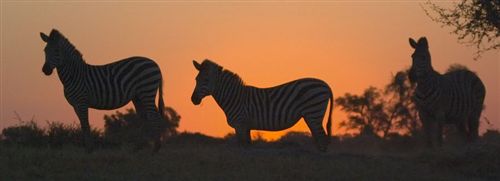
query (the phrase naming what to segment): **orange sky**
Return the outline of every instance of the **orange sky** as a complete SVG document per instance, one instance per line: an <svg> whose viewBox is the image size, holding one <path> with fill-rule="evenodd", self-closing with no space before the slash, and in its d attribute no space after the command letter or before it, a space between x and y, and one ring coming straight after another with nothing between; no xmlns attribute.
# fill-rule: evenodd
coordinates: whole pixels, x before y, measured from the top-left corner
<svg viewBox="0 0 500 181"><path fill-rule="evenodd" d="M487 88L485 116L493 123L493 128L500 128L499 97L499 52L487 52L480 61L472 61L474 49L457 43L456 36L449 33L450 28L444 28L427 18L417 2L391 1L325 2L242 2L234 1L200 2L194 3L153 1L147 2L86 2L82 1L64 2L33 2L1 1L1 77L0 128L16 124L14 111L18 112L25 121L33 116L43 126L46 120L70 122L78 122L77 117L63 95L62 86L56 74L48 77L41 72L44 56L43 51L44 43L40 40L39 31L49 33L52 28L57 28L81 51L86 61L91 64L104 64L135 55L144 56L154 59L161 67L165 82L165 100L167 105L175 108L182 116L180 130L199 132L214 136L222 136L233 131L227 124L223 113L212 98L206 98L200 107L194 106L189 100L195 84L196 72L191 63L193 59L200 60L208 58L239 74L247 84L259 87L268 87L303 77L317 77L329 83L336 98L347 92L358 94L370 85L380 87L387 84L392 74L410 65L412 50L408 44L408 37L418 38L425 35L428 39L435 69L442 72L452 63L464 64L479 74ZM90 110L90 125L103 127L103 115L115 112ZM333 118L336 125L346 117L336 108ZM290 130L306 130L305 123L301 122ZM265 131L264 136L272 138L281 133L273 134ZM481 130L492 127L483 123ZM344 132L335 127L332 133Z"/></svg>

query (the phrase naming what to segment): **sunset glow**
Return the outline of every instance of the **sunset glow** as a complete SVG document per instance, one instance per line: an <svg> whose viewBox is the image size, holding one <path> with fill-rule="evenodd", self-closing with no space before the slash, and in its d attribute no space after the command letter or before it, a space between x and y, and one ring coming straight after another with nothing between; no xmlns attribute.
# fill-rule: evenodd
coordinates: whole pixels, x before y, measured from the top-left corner
<svg viewBox="0 0 500 181"><path fill-rule="evenodd" d="M439 25L426 16L418 1L403 2L371 1L347 2L258 2L221 1L211 2L112 2L32 2L4 1L1 5L1 75L0 129L17 123L14 112L19 113L24 121L33 118L43 126L46 120L78 123L78 118L64 97L61 83L56 74L46 77L41 70L45 57L43 50L45 45L39 37L39 32L49 33L52 28L56 28L64 34L82 54L88 64L105 64L132 56L144 56L153 59L160 65L164 80L164 97L166 105L174 108L182 116L179 131L200 132L212 136L221 137L234 131L227 123L223 112L211 97L205 98L200 106L193 105L189 99L195 85L196 71L191 62L208 58L241 76L246 84L258 87L269 87L304 77L320 78L329 84L336 98L348 92L358 94L370 86L381 87L388 84L392 75L410 66L412 49L407 42L409 37L417 38L424 36L428 37L434 69L442 73L452 64L457 63L465 65L477 73L486 86L486 107L482 115L490 120L490 126L482 120L480 130L500 127L499 98L499 82L500 59L499 52L489 51L478 61L473 60L474 48L458 43L454 34L450 34L451 29ZM116 112L91 109L89 117L91 126L102 128L104 124L103 115ZM308 131L306 124L301 120L293 128L279 132L261 132L266 139L275 139L291 130ZM338 108L333 111L333 135L345 133L337 124L346 117ZM119 111L132 107L131 103ZM453 5L449 2L440 5Z"/></svg>

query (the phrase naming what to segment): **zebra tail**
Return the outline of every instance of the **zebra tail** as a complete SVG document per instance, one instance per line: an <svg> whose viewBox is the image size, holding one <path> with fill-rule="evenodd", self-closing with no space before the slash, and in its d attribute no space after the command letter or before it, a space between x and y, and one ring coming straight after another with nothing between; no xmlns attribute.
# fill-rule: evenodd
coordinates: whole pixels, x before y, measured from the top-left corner
<svg viewBox="0 0 500 181"><path fill-rule="evenodd" d="M328 142L330 142L331 138L331 123L333 107L334 102L333 97L333 93L330 88L331 95L330 99L330 103L329 114L327 124L326 126L327 128Z"/></svg>
<svg viewBox="0 0 500 181"><path fill-rule="evenodd" d="M165 113L164 109L165 107L163 97L163 78L162 78L159 85L159 94L158 107L160 114L163 119L165 119Z"/></svg>

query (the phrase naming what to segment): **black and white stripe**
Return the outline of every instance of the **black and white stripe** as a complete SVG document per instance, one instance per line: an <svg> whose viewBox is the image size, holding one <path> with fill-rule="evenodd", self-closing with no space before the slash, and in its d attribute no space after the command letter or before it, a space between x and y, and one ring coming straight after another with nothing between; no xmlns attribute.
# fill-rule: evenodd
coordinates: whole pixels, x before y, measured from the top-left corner
<svg viewBox="0 0 500 181"><path fill-rule="evenodd" d="M90 128L88 120L88 108L92 108L106 110L116 109L123 106L132 100L139 115L148 122L150 136L155 139L155 152L160 148L159 136L164 119L163 112L164 104L162 96L162 77L160 69L156 63L150 59L142 57L132 57L112 63L104 65L89 65L83 59L79 51L57 30L52 30L49 37L41 32L42 40L47 43L45 49L46 60L42 70L46 75L50 75L55 67L57 69L58 75L64 87L64 94L67 100L74 108L80 120L81 126L84 133L86 148L90 151L91 147L90 132ZM157 91L159 91L158 109L155 102Z"/></svg>
<svg viewBox="0 0 500 181"><path fill-rule="evenodd" d="M202 64L193 61L195 67L200 71L196 79L196 85L192 97L192 102L196 105L200 104L201 100L208 95L212 95L217 103L223 110L227 118L228 124L235 129L240 142L245 143L250 143L250 130L263 130L274 131L287 129L295 125L300 118L304 118L313 136L317 142L319 150L325 151L331 135L331 119L333 94L329 86L323 81L318 79L308 78L300 79L270 88L261 88L245 85L241 78L237 75L229 70L225 70L217 64L209 60L205 60ZM322 123L329 99L331 104L327 125L327 133L326 135Z"/></svg>
<svg viewBox="0 0 500 181"><path fill-rule="evenodd" d="M472 141L478 137L479 120L482 110L486 91L482 82L476 74L466 69L455 70L442 75L435 71L432 66L428 43L426 38L422 37L417 42L410 38L410 45L416 50L412 55L413 62L410 71L410 80L417 83L414 99L425 130L428 136L428 144L432 145L432 137L436 137L439 145L442 143L442 130L443 124L455 124L464 137Z"/></svg>

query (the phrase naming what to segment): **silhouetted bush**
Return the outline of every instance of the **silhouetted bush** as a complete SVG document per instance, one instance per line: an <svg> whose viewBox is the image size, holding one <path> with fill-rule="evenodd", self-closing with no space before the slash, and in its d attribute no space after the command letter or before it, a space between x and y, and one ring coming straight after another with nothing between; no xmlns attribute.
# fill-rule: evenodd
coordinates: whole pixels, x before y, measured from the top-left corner
<svg viewBox="0 0 500 181"><path fill-rule="evenodd" d="M48 140L48 143L51 148L58 148L64 145L68 145L83 146L83 137L80 125L78 124L66 124L59 122L48 122L48 127L46 132ZM91 127L91 136L95 146L101 147L104 145L103 140L103 134L99 129Z"/></svg>
<svg viewBox="0 0 500 181"><path fill-rule="evenodd" d="M500 146L500 132L499 130L489 129L483 134L482 139L486 142L499 144Z"/></svg>
<svg viewBox="0 0 500 181"><path fill-rule="evenodd" d="M83 142L82 133L80 127L75 124L66 124L58 122L48 122L48 128L45 129L38 126L38 124L34 121L27 122L23 122L18 125L13 126L5 128L2 131L3 142L9 145L15 144L19 145L28 146L34 146L39 147L44 146L48 146L52 148L58 148L64 145L72 145L83 146ZM96 146L102 146L104 145L101 131L95 128L91 128L91 136Z"/></svg>
<svg viewBox="0 0 500 181"><path fill-rule="evenodd" d="M276 141L275 142L271 142L271 144L279 145L281 147L306 148L315 148L315 144L314 140L309 132L291 131L289 132L288 132Z"/></svg>
<svg viewBox="0 0 500 181"><path fill-rule="evenodd" d="M4 138L3 141L8 144L16 144L30 146L37 146L37 147L45 145L47 140L45 135L45 131L41 128L34 121L31 121L27 122L22 122L22 123L18 125L5 128L2 130L2 134Z"/></svg>
<svg viewBox="0 0 500 181"><path fill-rule="evenodd" d="M307 132L292 131L288 132L279 139L278 142L287 143L301 143L310 142L312 138L310 133L308 132Z"/></svg>
<svg viewBox="0 0 500 181"><path fill-rule="evenodd" d="M66 125L62 123L58 122L48 122L48 128L47 133L49 146L55 148L57 148L70 143L75 143L80 138L77 138L79 128L73 125Z"/></svg>
<svg viewBox="0 0 500 181"><path fill-rule="evenodd" d="M118 146L124 144L134 144L139 142L149 134L152 132L148 129L149 123L144 120L138 115L134 109L127 109L125 113L118 111L114 114L104 116L105 124L104 137L107 144ZM164 111L165 117L165 122L162 123L162 130L161 134L164 140L177 134L177 130L176 130L179 125L180 120L180 116L173 108L169 107L165 107Z"/></svg>
<svg viewBox="0 0 500 181"><path fill-rule="evenodd" d="M222 139L209 136L199 133L182 132L174 136L169 137L165 142L171 144L217 144L222 143L225 141Z"/></svg>

